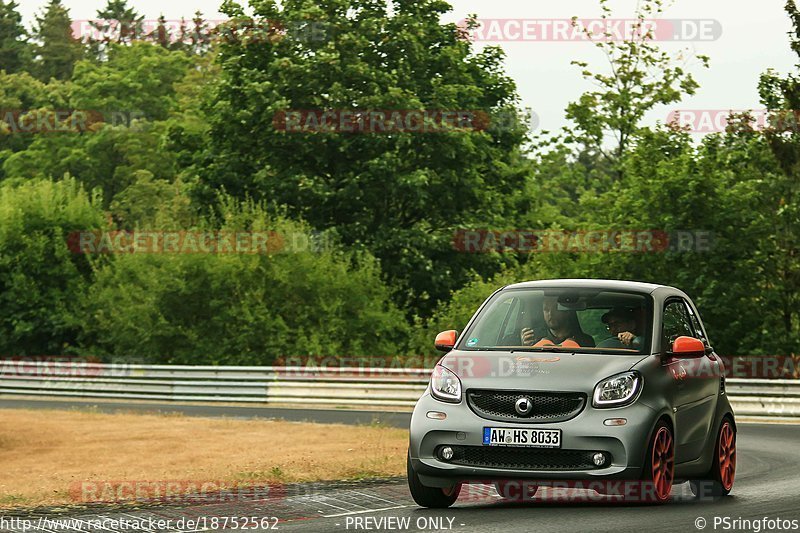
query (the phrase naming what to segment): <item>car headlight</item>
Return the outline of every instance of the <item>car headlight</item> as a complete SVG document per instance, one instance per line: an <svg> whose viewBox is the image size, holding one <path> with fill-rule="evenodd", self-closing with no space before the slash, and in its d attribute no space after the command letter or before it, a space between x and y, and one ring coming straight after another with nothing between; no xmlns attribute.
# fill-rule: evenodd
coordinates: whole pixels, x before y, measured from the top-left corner
<svg viewBox="0 0 800 533"><path fill-rule="evenodd" d="M461 383L458 377L453 372L442 366L437 364L433 371L431 378L431 393L436 399L447 402L456 403L460 403L462 394L461 387Z"/></svg>
<svg viewBox="0 0 800 533"><path fill-rule="evenodd" d="M641 375L637 372L631 371L612 376L598 383L595 388L593 398L593 405L598 408L609 407L619 407L633 402L641 389L643 380Z"/></svg>

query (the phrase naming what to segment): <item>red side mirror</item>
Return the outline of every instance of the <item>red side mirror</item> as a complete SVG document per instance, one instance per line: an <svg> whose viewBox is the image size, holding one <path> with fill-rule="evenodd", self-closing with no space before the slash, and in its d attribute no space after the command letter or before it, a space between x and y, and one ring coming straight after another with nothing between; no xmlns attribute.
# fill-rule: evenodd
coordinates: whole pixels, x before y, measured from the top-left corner
<svg viewBox="0 0 800 533"><path fill-rule="evenodd" d="M672 347L672 353L675 355L679 355L693 357L697 357L705 355L705 345L701 340L687 336L680 336L674 340Z"/></svg>
<svg viewBox="0 0 800 533"><path fill-rule="evenodd" d="M457 337L458 333L456 330L449 330L438 333L435 339L435 347L437 350L446 352L452 350L456 342Z"/></svg>

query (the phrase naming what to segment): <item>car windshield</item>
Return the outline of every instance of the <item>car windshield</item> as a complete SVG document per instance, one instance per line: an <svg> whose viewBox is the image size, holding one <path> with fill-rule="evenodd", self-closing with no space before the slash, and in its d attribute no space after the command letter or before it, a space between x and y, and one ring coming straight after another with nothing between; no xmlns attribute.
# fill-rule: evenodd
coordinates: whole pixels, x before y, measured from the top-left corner
<svg viewBox="0 0 800 533"><path fill-rule="evenodd" d="M509 289L496 294L461 338L458 348L464 350L574 351L604 353L638 354L649 350L652 315L650 299L643 294L606 290L575 288L544 289Z"/></svg>

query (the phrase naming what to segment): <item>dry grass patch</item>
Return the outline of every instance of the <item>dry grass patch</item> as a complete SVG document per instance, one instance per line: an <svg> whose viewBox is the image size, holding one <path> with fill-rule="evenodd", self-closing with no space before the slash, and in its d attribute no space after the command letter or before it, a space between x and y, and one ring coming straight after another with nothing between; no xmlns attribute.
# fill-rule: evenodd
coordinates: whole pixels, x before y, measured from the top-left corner
<svg viewBox="0 0 800 533"><path fill-rule="evenodd" d="M77 503L70 489L83 482L180 480L194 482L289 482L354 479L402 475L405 470L405 457L408 438L406 430L373 426L352 426L276 421L199 418L170 415L113 414L79 411L4 410L0 411L0 507L44 505Z"/></svg>

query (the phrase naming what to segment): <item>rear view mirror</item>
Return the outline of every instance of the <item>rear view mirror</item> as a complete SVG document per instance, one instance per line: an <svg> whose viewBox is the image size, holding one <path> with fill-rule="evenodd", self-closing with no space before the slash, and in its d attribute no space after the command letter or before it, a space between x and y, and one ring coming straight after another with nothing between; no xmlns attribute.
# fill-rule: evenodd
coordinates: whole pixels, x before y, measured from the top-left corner
<svg viewBox="0 0 800 533"><path fill-rule="evenodd" d="M686 357L700 357L705 355L706 351L705 345L702 340L687 336L680 336L674 340L671 351L674 355L678 355Z"/></svg>
<svg viewBox="0 0 800 533"><path fill-rule="evenodd" d="M586 299L576 295L563 295L558 298L558 311L581 311L586 310L588 306Z"/></svg>
<svg viewBox="0 0 800 533"><path fill-rule="evenodd" d="M453 349L457 339L458 333L456 330L448 330L438 333L435 339L435 348L440 351L447 352Z"/></svg>

